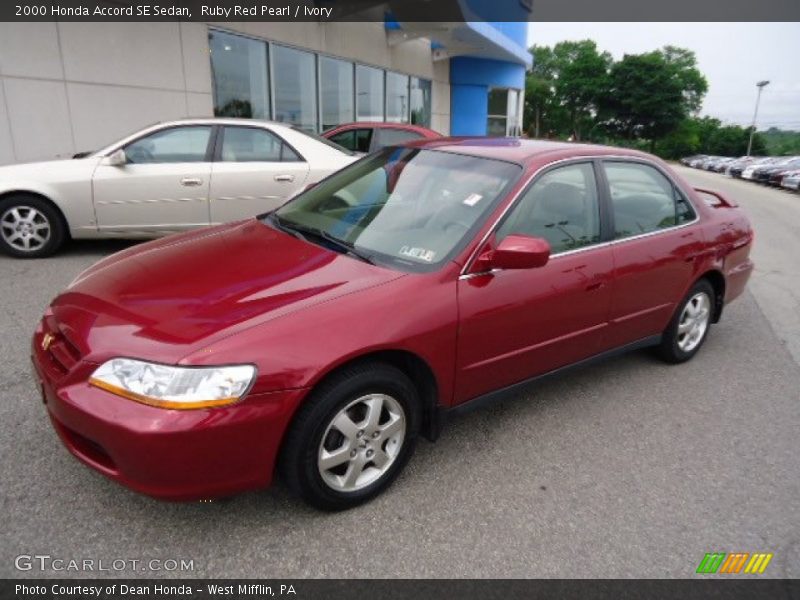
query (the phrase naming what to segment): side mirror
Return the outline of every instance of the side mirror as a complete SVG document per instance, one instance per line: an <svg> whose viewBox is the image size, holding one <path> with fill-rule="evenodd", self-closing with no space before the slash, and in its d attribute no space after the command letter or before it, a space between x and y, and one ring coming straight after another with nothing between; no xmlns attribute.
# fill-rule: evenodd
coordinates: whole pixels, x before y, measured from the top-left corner
<svg viewBox="0 0 800 600"><path fill-rule="evenodd" d="M124 150L120 148L108 155L102 159L101 164L108 166L123 166L128 162L127 157Z"/></svg>
<svg viewBox="0 0 800 600"><path fill-rule="evenodd" d="M551 250L550 243L543 238L514 234L507 236L495 249L489 249L479 256L474 265L474 271L481 272L493 269L524 269L537 268L546 265L549 259Z"/></svg>

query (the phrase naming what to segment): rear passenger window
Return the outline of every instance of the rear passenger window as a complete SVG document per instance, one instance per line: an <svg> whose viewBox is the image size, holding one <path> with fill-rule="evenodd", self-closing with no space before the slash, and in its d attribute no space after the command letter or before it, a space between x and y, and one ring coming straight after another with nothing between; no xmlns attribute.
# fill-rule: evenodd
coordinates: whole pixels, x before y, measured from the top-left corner
<svg viewBox="0 0 800 600"><path fill-rule="evenodd" d="M221 161L226 162L274 162L287 161L291 162L299 160L297 154L290 148L276 135L264 129L249 127L235 127L225 126L221 151Z"/></svg>
<svg viewBox="0 0 800 600"><path fill-rule="evenodd" d="M694 220L696 215L689 202L677 188L657 169L646 164L627 162L605 162L604 166L610 190L614 219L615 239L625 238L668 228Z"/></svg>
<svg viewBox="0 0 800 600"><path fill-rule="evenodd" d="M353 152L368 153L370 150L370 146L372 135L372 129L351 129L334 135L329 138L331 142L333 142Z"/></svg>
<svg viewBox="0 0 800 600"><path fill-rule="evenodd" d="M377 139L376 142L376 150L387 146L398 145L408 141L421 139L423 136L416 132L398 129L386 128L380 128L376 130Z"/></svg>
<svg viewBox="0 0 800 600"><path fill-rule="evenodd" d="M600 219L598 199L593 167L588 163L580 163L553 169L540 177L522 197L496 233L498 242L511 234L520 234L547 239L550 245L552 254L585 247L600 241Z"/></svg>

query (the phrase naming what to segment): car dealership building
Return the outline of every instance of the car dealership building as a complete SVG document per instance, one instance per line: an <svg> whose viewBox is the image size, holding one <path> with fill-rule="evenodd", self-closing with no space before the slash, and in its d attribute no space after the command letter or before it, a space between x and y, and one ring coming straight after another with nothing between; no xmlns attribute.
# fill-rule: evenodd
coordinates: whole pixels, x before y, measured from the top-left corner
<svg viewBox="0 0 800 600"><path fill-rule="evenodd" d="M525 71L532 63L526 48L526 21L497 23L477 21L438 23L407 22L387 11L383 22L131 22L0 22L0 164L64 157L97 148L147 124L188 116L222 115L271 119L290 123L318 132L352 120L418 123L450 135L516 135L520 133Z"/></svg>

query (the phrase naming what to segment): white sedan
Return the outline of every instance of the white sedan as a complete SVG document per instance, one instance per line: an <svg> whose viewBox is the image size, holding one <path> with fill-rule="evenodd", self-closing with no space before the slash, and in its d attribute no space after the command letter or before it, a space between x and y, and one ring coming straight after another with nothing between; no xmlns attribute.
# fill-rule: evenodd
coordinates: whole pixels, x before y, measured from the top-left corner
<svg viewBox="0 0 800 600"><path fill-rule="evenodd" d="M338 145L289 125L258 120L217 118L183 120L157 124L80 158L0 167L0 248L16 257L41 257L54 253L67 238L150 238L256 215L278 207L303 188L348 165L358 158Z"/></svg>

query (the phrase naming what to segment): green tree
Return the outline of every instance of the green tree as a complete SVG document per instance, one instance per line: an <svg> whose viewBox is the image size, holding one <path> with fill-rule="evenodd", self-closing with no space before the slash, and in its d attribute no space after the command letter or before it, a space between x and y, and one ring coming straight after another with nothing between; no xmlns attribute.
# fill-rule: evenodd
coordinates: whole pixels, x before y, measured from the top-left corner
<svg viewBox="0 0 800 600"><path fill-rule="evenodd" d="M608 95L609 81L609 73L612 63L612 56L606 52L600 53L594 41L584 40L577 42L561 42L554 47L555 60L559 70L555 85L555 92L568 116L570 132L576 140L581 140L584 132L592 127L597 116L600 105Z"/></svg>
<svg viewBox="0 0 800 600"><path fill-rule="evenodd" d="M596 43L589 39L577 42L567 41L558 43L553 48L536 46L531 48L534 64L526 79L525 121L529 132L536 136L552 133L562 137L573 135L578 139L595 124L599 105L607 92L609 71L612 61L610 54L598 51Z"/></svg>
<svg viewBox="0 0 800 600"><path fill-rule="evenodd" d="M741 156L746 154L751 129L735 125L724 125L717 119L708 116L700 118L690 117L681 122L676 129L657 142L655 149L655 153L665 158L676 159L681 157L699 153L724 156ZM753 139L753 147L751 153L755 155L762 155L767 153L764 139L762 135L757 133Z"/></svg>
<svg viewBox="0 0 800 600"><path fill-rule="evenodd" d="M788 131L773 127L764 132L757 135L763 136L767 148L767 152L772 155L800 155L800 131Z"/></svg>
<svg viewBox="0 0 800 600"><path fill-rule="evenodd" d="M638 55L626 55L611 67L609 92L602 107L608 118L605 125L610 132L628 140L645 139L650 141L651 151L654 151L658 140L676 131L684 120L699 109L708 86L706 80L696 67L696 61L692 52L668 46L664 49Z"/></svg>
<svg viewBox="0 0 800 600"><path fill-rule="evenodd" d="M736 125L729 125L717 128L709 137L708 141L704 146L702 152L715 155L728 156L741 156L746 154L751 130L750 126L746 128ZM765 155L767 152L764 140L760 134L756 133L753 137L751 155Z"/></svg>

